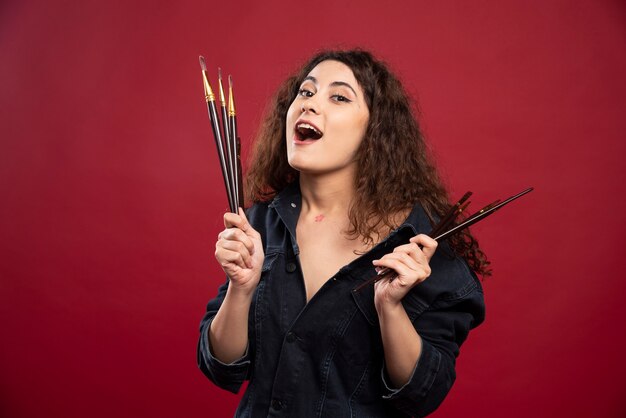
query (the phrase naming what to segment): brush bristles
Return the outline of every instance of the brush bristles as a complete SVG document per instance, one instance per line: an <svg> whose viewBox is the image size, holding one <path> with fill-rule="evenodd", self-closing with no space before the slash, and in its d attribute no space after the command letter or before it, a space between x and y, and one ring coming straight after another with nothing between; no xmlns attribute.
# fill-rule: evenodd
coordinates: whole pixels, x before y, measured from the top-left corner
<svg viewBox="0 0 626 418"><path fill-rule="evenodd" d="M204 57L200 55L199 57L199 61L202 71L206 71L207 69L205 59Z"/></svg>
<svg viewBox="0 0 626 418"><path fill-rule="evenodd" d="M232 77L232 75L230 75L228 76L229 86L231 87L233 86Z"/></svg>

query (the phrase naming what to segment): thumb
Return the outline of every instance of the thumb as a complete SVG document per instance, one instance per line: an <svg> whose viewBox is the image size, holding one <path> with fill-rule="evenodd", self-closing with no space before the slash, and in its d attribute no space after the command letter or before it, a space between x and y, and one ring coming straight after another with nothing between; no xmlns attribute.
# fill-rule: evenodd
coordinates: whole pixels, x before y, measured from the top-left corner
<svg viewBox="0 0 626 418"><path fill-rule="evenodd" d="M238 213L241 217L242 221L239 227L246 235L254 235L257 233L254 229L250 224L243 209L244 208L239 207L238 209Z"/></svg>

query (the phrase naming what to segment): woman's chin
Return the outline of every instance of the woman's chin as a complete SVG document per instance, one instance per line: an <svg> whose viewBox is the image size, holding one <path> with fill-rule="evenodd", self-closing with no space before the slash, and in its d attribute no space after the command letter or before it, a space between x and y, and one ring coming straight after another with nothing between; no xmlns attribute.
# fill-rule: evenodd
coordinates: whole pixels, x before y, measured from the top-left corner
<svg viewBox="0 0 626 418"><path fill-rule="evenodd" d="M303 156L296 155L288 158L288 162L291 167L300 172L307 172L315 168L314 162L309 158L303 158Z"/></svg>

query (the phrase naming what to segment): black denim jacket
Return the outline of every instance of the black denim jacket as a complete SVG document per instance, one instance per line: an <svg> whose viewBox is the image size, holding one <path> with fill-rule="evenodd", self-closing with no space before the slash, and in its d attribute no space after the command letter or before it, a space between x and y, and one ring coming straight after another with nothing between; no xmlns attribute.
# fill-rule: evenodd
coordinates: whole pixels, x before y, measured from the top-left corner
<svg viewBox="0 0 626 418"><path fill-rule="evenodd" d="M208 303L207 311L201 323L197 359L201 371L219 387L237 393L244 380L249 379L249 384L236 413L235 417L391 417L424 416L436 409L448 392L455 379L455 359L470 330L484 320L484 301L481 285L464 260L453 256L445 243L440 245L431 262L432 274L428 279L414 287L403 300L403 305L423 342L422 353L408 383L400 388L393 388L386 375L380 329L374 303L373 285L355 292L357 286L375 274L371 261L391 251L417 234L429 232L430 224L421 206L417 205L403 224L369 252L343 267L321 287L308 303L298 258L299 250L294 236L301 203L299 188L294 184L283 191L270 202L253 206L248 213L249 220L262 237L265 255L261 278L253 299L249 319L249 344L245 356L230 364L224 364L212 356L208 339L208 329L224 298L228 282L220 287L217 297Z"/></svg>

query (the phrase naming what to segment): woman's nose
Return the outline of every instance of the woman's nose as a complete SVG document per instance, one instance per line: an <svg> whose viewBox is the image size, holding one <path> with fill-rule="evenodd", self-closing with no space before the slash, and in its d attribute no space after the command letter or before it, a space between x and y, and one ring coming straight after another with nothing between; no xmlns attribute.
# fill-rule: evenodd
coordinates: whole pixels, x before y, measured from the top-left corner
<svg viewBox="0 0 626 418"><path fill-rule="evenodd" d="M308 111L312 113L317 114L317 107L314 102L310 97L309 99L302 103L301 109L302 113L304 113Z"/></svg>

